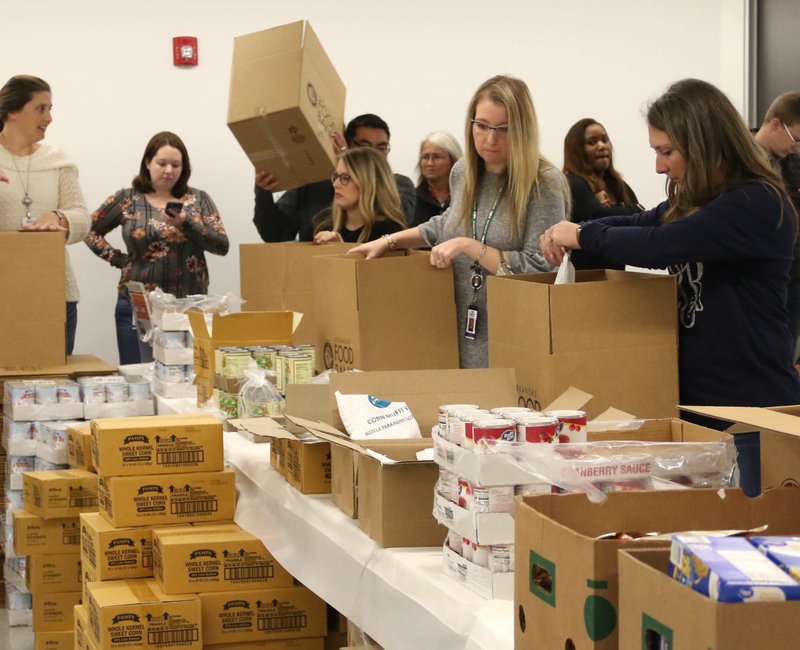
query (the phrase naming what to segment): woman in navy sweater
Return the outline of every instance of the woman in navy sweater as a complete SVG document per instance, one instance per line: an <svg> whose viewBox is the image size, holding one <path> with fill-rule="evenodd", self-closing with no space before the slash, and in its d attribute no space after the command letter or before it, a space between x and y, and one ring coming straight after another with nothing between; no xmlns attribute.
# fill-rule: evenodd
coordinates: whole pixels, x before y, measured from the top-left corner
<svg viewBox="0 0 800 650"><path fill-rule="evenodd" d="M615 263L666 269L677 278L680 328L679 371L681 403L686 405L769 406L800 403L800 381L793 365L792 342L787 323L786 296L797 218L779 177L770 167L733 105L721 91L705 81L686 79L675 83L649 107L647 114L650 143L656 154L656 172L667 175L667 201L653 209L633 215L608 217L580 224L563 221L544 232L539 243L548 262L559 264L566 250L581 249Z"/></svg>

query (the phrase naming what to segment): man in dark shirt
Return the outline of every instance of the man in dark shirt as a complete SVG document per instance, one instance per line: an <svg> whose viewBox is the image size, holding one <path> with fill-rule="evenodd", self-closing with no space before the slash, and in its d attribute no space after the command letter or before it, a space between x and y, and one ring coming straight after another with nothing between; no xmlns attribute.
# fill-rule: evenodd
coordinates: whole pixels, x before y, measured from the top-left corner
<svg viewBox="0 0 800 650"><path fill-rule="evenodd" d="M313 241L314 218L320 211L331 206L334 194L331 182L327 180L309 184L286 192L275 202L271 191L277 186L277 179L270 173L261 171L256 173L255 204L253 221L263 241L270 242L291 241L298 237L300 241ZM388 156L390 149L390 131L385 121L373 114L363 114L351 120L346 127L343 141L338 134L333 139L340 149L356 147L372 147ZM411 179L403 175L395 174L402 207L408 224L413 221L416 197L415 188Z"/></svg>
<svg viewBox="0 0 800 650"><path fill-rule="evenodd" d="M797 160L800 153L800 91L785 92L774 100L768 109L763 122L754 137L766 152L775 171L782 175L788 191L796 209L800 210L800 185L797 169ZM789 314L789 324L790 330L795 339L800 335L800 237L795 242L794 257L788 289L787 307Z"/></svg>

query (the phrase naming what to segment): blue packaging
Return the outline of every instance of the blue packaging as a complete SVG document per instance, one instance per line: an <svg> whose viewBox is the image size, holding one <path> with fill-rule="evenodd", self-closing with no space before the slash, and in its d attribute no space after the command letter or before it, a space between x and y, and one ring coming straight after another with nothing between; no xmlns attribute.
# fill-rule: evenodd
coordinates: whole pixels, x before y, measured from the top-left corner
<svg viewBox="0 0 800 650"><path fill-rule="evenodd" d="M796 580L800 580L800 536L766 536L762 537L753 537L748 541L769 559Z"/></svg>

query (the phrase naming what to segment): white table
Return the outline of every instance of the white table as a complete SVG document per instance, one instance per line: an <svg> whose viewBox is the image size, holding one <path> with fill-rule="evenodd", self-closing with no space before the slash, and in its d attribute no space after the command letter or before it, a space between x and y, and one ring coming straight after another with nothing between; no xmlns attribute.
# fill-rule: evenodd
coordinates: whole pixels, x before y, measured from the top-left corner
<svg viewBox="0 0 800 650"><path fill-rule="evenodd" d="M513 646L513 602L506 600L487 601L458 584L441 572L441 548L383 549L368 537L333 504L329 495L304 495L293 488L269 465L269 444L256 444L237 433L227 432L224 437L228 462L236 471L239 494L235 519L238 524L261 539L276 559L296 578L389 650L432 648L439 650L511 650Z"/></svg>

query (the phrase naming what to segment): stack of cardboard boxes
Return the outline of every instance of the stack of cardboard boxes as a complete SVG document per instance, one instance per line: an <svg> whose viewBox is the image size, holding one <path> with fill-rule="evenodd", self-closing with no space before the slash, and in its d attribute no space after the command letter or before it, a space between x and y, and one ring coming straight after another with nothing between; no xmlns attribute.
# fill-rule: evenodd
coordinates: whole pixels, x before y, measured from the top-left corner
<svg viewBox="0 0 800 650"><path fill-rule="evenodd" d="M294 585L291 576L277 564L261 542L232 523L235 506L234 472L223 469L222 426L214 417L199 415L93 420L90 434L92 461L99 475L99 513L85 514L80 517L81 554L83 578L83 604L74 610L77 647L100 648L112 647L193 648L212 646L246 648L253 642L314 637L317 644L299 647L320 648L326 631L325 604L304 587ZM74 449L85 451L85 442L76 435Z"/></svg>

